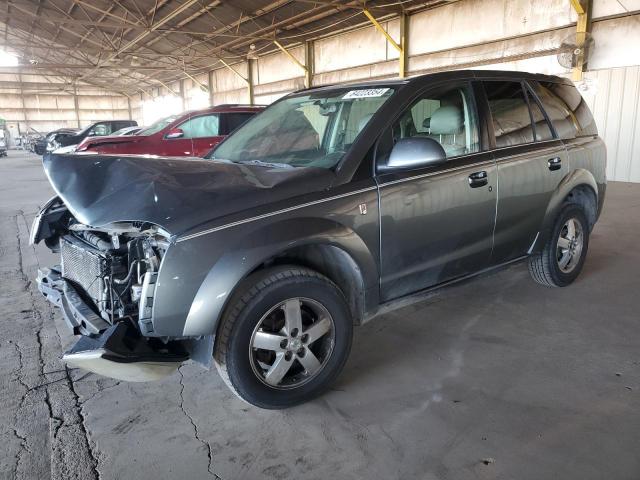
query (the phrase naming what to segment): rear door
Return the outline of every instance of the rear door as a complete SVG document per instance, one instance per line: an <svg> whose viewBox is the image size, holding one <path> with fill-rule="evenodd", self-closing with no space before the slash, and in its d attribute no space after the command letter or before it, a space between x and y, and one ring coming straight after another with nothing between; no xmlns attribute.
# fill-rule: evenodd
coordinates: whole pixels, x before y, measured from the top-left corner
<svg viewBox="0 0 640 480"><path fill-rule="evenodd" d="M490 139L494 144L494 152L497 163L498 187L498 203L492 260L492 264L500 264L527 254L536 239L552 194L568 171L568 164L566 150L539 103L525 82L519 81L485 80L483 84L488 108L491 116L490 128L493 132Z"/></svg>
<svg viewBox="0 0 640 480"><path fill-rule="evenodd" d="M465 81L431 88L418 96L410 106L381 137L376 153L376 162L381 163L390 152L395 142L402 138L420 136L432 138L442 145L447 155L447 162L435 166L379 173L377 179L379 190L381 265L381 295L384 302L479 270L489 265L496 206L496 168L491 153L483 151L481 125L471 84Z"/></svg>

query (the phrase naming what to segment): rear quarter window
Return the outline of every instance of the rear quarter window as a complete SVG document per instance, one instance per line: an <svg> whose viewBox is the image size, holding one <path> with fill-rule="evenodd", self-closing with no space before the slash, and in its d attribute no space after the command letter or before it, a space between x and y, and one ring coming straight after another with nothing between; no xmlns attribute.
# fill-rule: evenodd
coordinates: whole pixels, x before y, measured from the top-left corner
<svg viewBox="0 0 640 480"><path fill-rule="evenodd" d="M569 139L584 135L597 135L597 129L592 115L586 103L580 94L574 86L557 83L547 82L535 82L533 86L536 93L540 99L549 118L553 124L560 138L565 139Z"/></svg>
<svg viewBox="0 0 640 480"><path fill-rule="evenodd" d="M579 135L597 135L597 127L592 114L587 104L577 89L571 85L548 83L547 88L560 99L574 115L580 130Z"/></svg>

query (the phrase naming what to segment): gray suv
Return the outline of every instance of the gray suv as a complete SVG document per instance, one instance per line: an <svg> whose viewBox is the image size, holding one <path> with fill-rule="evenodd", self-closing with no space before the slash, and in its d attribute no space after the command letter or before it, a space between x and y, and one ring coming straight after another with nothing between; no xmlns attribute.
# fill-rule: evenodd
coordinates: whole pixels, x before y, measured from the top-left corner
<svg viewBox="0 0 640 480"><path fill-rule="evenodd" d="M263 408L283 408L306 401L324 391L342 370L350 350L353 328L415 293L438 288L520 260L527 260L533 280L550 287L568 286L579 275L587 252L589 235L601 211L605 193L605 149L587 105L571 82L556 77L501 71L459 71L372 83L311 88L286 96L246 123L204 159L156 158L110 155L49 155L44 160L45 170L57 194L38 214L32 230L32 243L43 242L61 255L61 264L39 272L39 290L61 309L68 324L81 338L63 357L69 364L123 380L140 381L162 378L190 359L206 366L213 362L230 388L245 401Z"/></svg>

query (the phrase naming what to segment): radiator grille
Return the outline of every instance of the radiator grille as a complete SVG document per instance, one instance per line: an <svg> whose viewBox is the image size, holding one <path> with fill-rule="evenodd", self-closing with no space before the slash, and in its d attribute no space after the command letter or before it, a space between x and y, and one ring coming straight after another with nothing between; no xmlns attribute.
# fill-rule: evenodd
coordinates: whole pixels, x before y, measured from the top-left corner
<svg viewBox="0 0 640 480"><path fill-rule="evenodd" d="M109 270L109 260L87 246L80 244L79 241L65 237L60 240L62 268L62 276L81 288L90 297L97 303L101 302L103 285L102 278L108 274Z"/></svg>

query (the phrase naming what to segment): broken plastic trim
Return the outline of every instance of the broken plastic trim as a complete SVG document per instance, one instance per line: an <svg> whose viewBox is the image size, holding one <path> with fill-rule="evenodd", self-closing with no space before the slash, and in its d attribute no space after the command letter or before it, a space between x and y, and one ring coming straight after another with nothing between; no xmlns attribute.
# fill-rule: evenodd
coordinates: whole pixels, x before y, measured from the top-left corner
<svg viewBox="0 0 640 480"><path fill-rule="evenodd" d="M70 365L101 375L124 381L141 382L158 380L172 374L177 370L182 363L189 359L189 355L179 342L163 343L156 339L148 340L141 336L134 328L125 321L111 326L98 337L90 337L84 336L68 351L61 358Z"/></svg>

